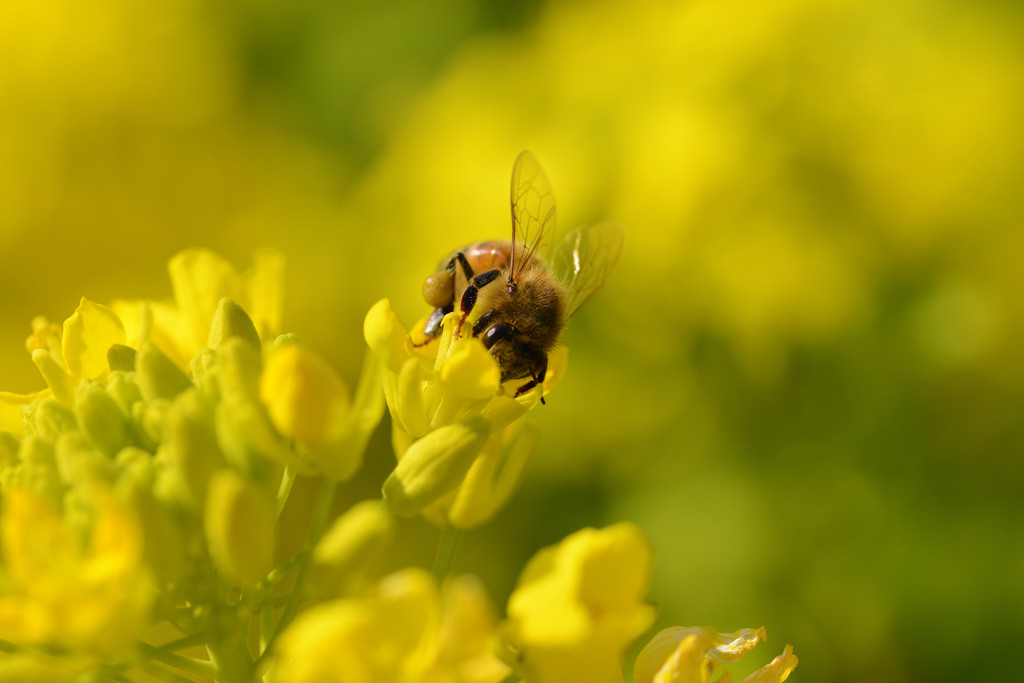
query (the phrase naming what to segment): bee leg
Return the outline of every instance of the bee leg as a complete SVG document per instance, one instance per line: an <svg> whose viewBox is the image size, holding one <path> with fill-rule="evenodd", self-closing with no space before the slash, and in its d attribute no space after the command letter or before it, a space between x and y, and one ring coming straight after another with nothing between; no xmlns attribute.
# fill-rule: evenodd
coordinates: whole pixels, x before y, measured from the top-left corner
<svg viewBox="0 0 1024 683"><path fill-rule="evenodd" d="M475 305L479 290L497 278L501 272L499 269L494 269L476 276L469 282L462 297L460 304L460 308L461 316L455 332L456 337L460 335L462 327L467 317Z"/></svg>
<svg viewBox="0 0 1024 683"><path fill-rule="evenodd" d="M547 364L547 357L545 353L540 364L531 375L531 381L519 387L516 392L514 399L543 383L546 376ZM542 392L540 400L542 405L546 405Z"/></svg>
<svg viewBox="0 0 1024 683"><path fill-rule="evenodd" d="M426 339L422 342L412 344L416 349L427 345L439 336L443 328L442 323L444 316L453 310L453 305L435 308L425 325L424 332Z"/></svg>
<svg viewBox="0 0 1024 683"><path fill-rule="evenodd" d="M445 269L455 275L456 261L460 264L466 277L467 282L472 280L475 274L463 252L457 252L450 260Z"/></svg>

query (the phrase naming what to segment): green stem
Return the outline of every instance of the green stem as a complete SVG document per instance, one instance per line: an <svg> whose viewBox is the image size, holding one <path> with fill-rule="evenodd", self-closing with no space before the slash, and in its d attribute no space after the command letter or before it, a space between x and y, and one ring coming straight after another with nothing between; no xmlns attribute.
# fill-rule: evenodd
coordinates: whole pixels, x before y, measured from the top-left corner
<svg viewBox="0 0 1024 683"><path fill-rule="evenodd" d="M434 567L434 575L439 585L443 582L450 570L457 552L458 544L462 534L461 530L455 529L449 526L443 530L439 545Z"/></svg>
<svg viewBox="0 0 1024 683"><path fill-rule="evenodd" d="M274 586L284 578L297 566L302 562L309 553L309 549L304 549L287 560L268 574L266 581L269 586Z"/></svg>
<svg viewBox="0 0 1024 683"><path fill-rule="evenodd" d="M138 666L148 673L155 677L168 683L194 683L191 680L177 674L155 663L148 661L139 661Z"/></svg>
<svg viewBox="0 0 1024 683"><path fill-rule="evenodd" d="M305 549L306 553L300 566L292 591L276 628L265 649L256 662L257 667L267 657L280 633L287 627L296 614L306 588L312 564L309 560L312 550L319 541L327 522L336 486L334 481L324 476L316 503L310 530Z"/></svg>
<svg viewBox="0 0 1024 683"><path fill-rule="evenodd" d="M287 501L298 471L292 464L286 464L277 496L275 510L275 522L279 517Z"/></svg>
<svg viewBox="0 0 1024 683"><path fill-rule="evenodd" d="M164 644L159 646L150 646L159 651L166 652L171 652L205 643L206 633L195 633Z"/></svg>
<svg viewBox="0 0 1024 683"><path fill-rule="evenodd" d="M260 614L260 631L259 650L258 654L261 655L266 651L272 637L274 630L275 623L274 618L274 605L271 603L262 607Z"/></svg>
<svg viewBox="0 0 1024 683"><path fill-rule="evenodd" d="M211 678L215 676L215 667L211 662L187 657L142 643L140 647L142 653L154 660L167 664L186 672Z"/></svg>

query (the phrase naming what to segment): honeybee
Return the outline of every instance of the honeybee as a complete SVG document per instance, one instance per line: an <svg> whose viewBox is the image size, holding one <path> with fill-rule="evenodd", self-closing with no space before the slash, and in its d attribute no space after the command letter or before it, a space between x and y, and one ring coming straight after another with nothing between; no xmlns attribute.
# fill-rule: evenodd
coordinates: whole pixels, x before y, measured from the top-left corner
<svg viewBox="0 0 1024 683"><path fill-rule="evenodd" d="M556 202L548 179L533 154L524 150L517 158L512 172L510 198L513 238L509 241L490 241L471 244L443 259L437 272L427 277L422 288L425 301L435 309L425 325L425 346L441 334L443 317L454 310L458 299L459 317L454 335L461 335L464 324L470 320L472 337L478 337L499 365L502 381L530 378L516 390L516 398L545 381L549 353L555 347L570 317L605 282L620 259L623 242L623 229L616 224L604 223L570 232L552 255L555 238Z"/></svg>

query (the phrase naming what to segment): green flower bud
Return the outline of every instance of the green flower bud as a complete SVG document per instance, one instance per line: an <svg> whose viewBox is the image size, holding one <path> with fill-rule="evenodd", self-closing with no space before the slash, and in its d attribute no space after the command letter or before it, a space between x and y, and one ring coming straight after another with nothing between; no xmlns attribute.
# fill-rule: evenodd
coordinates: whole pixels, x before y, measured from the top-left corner
<svg viewBox="0 0 1024 683"><path fill-rule="evenodd" d="M78 426L74 415L71 410L55 399L43 399L35 401L32 407L32 416L36 427L35 432L40 436L53 442L62 431L77 430Z"/></svg>
<svg viewBox="0 0 1024 683"><path fill-rule="evenodd" d="M172 510L161 504L152 491L154 470L151 456L143 450L129 447L122 450L116 460L123 470L116 487L117 496L134 509L142 529L144 559L151 569L160 585L164 586L177 582L183 574L185 553L182 528Z"/></svg>
<svg viewBox="0 0 1024 683"><path fill-rule="evenodd" d="M90 383L81 385L78 391L75 411L82 431L91 444L108 455L113 456L128 443L128 426L125 417L116 401L110 396L102 385Z"/></svg>
<svg viewBox="0 0 1024 683"><path fill-rule="evenodd" d="M217 404L220 400L219 362L217 352L211 348L205 348L191 360L192 379L195 385L211 404Z"/></svg>
<svg viewBox="0 0 1024 683"><path fill-rule="evenodd" d="M117 483L119 488L136 487L148 490L152 488L155 478L155 473L152 455L146 451L132 446L128 446L121 450L115 458L115 466L119 473Z"/></svg>
<svg viewBox="0 0 1024 683"><path fill-rule="evenodd" d="M63 496L64 488L57 471L53 443L35 435L29 435L21 440L18 456L22 464L10 470L10 476L4 478L5 487L13 486L27 488L59 508Z"/></svg>
<svg viewBox="0 0 1024 683"><path fill-rule="evenodd" d="M58 472L62 481L70 487L96 482L113 482L116 476L116 467L108 456L92 448L86 438L79 431L63 432L56 441L55 449L55 458Z"/></svg>
<svg viewBox="0 0 1024 683"><path fill-rule="evenodd" d="M142 346L136 358L136 378L143 397L147 402L159 398L171 399L192 386L191 380L176 365L153 344L147 341Z"/></svg>
<svg viewBox="0 0 1024 683"><path fill-rule="evenodd" d="M335 520L315 548L312 557L314 564L311 577L311 588L316 594L326 597L357 593L368 584L395 534L395 522L391 514L380 506L378 501L364 501L355 505Z"/></svg>
<svg viewBox="0 0 1024 683"><path fill-rule="evenodd" d="M167 412L171 403L165 399L158 399L147 403L140 401L133 403L130 425L132 435L137 445L151 452L155 452L163 439L163 427Z"/></svg>
<svg viewBox="0 0 1024 683"><path fill-rule="evenodd" d="M112 371L108 376L107 392L116 402L126 418L131 418L133 405L137 402L142 401L142 394L135 380L134 373L129 373L118 371Z"/></svg>
<svg viewBox="0 0 1024 683"><path fill-rule="evenodd" d="M134 349L128 346L120 344L114 344L107 350L107 359L110 371L133 372L135 367L137 353Z"/></svg>
<svg viewBox="0 0 1024 683"><path fill-rule="evenodd" d="M21 437L5 430L0 430L0 470L16 465L18 461L17 453L20 447Z"/></svg>
<svg viewBox="0 0 1024 683"><path fill-rule="evenodd" d="M220 298L217 309L213 317L207 344L208 346L219 350L222 343L229 338L234 337L240 338L257 350L261 349L261 341L252 320L243 308L229 298Z"/></svg>
<svg viewBox="0 0 1024 683"><path fill-rule="evenodd" d="M253 346L238 338L229 338L223 342L219 350L221 393L225 400L229 400L242 398L257 401L259 396L259 384L262 365L260 354Z"/></svg>
<svg viewBox="0 0 1024 683"><path fill-rule="evenodd" d="M224 466L225 461L217 443L211 408L202 395L193 389L180 394L167 412L164 428L164 445L168 463L177 471L188 495L186 503L195 508L201 508L206 497L208 483L211 476L216 470Z"/></svg>
<svg viewBox="0 0 1024 683"><path fill-rule="evenodd" d="M225 468L215 473L210 481L204 516L204 527L210 555L216 569L231 581L253 585L262 579L271 568L273 556L273 536L274 516L270 500L252 484L232 469Z"/></svg>
<svg viewBox="0 0 1024 683"><path fill-rule="evenodd" d="M299 337L293 333L287 333L278 336L273 343L273 349L276 349L287 344L299 343Z"/></svg>
<svg viewBox="0 0 1024 683"><path fill-rule="evenodd" d="M411 445L383 486L383 495L389 506L397 514L408 517L415 515L453 490L461 483L490 434L490 423L486 418L476 415L460 422L437 429Z"/></svg>

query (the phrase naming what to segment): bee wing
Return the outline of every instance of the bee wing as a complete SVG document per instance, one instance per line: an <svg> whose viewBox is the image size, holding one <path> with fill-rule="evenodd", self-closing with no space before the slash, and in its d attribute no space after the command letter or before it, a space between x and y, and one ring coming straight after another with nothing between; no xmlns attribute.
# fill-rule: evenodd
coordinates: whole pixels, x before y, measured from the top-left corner
<svg viewBox="0 0 1024 683"><path fill-rule="evenodd" d="M556 202L550 183L539 163L530 151L522 151L517 158L513 170L511 181L510 198L513 228L513 244L509 275L509 283L517 281L527 264L535 257L548 258L553 247L556 219Z"/></svg>
<svg viewBox="0 0 1024 683"><path fill-rule="evenodd" d="M622 227L614 223L603 223L570 232L559 246L553 260L556 271L561 277L568 291L567 315L571 316L586 300L604 284L619 261L623 249L624 235Z"/></svg>

